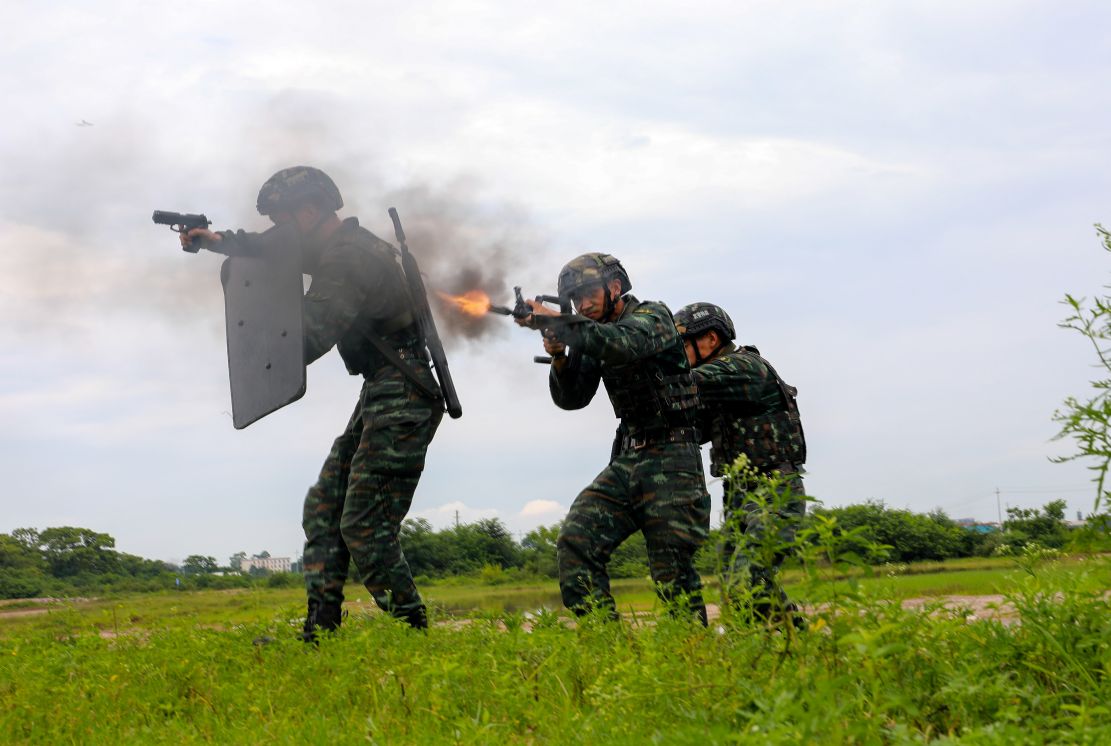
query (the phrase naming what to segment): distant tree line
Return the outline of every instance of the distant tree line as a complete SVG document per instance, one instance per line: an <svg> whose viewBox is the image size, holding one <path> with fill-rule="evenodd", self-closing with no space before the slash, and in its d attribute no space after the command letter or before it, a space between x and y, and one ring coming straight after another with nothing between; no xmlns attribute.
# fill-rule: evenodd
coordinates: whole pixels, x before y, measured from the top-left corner
<svg viewBox="0 0 1111 746"><path fill-rule="evenodd" d="M405 520L401 533L402 546L414 576L432 579L456 576L477 576L488 582L508 581L524 577L557 578L556 546L560 525L542 526L528 532L519 543L499 519L485 519L436 531L426 519L418 518ZM647 556L643 535L637 533L617 549L610 561L611 576L616 578L648 576Z"/></svg>
<svg viewBox="0 0 1111 746"><path fill-rule="evenodd" d="M79 593L87 589L114 586L140 589L148 587L162 575L168 575L172 584L173 569L166 563L119 552L114 549L115 539L109 535L84 528L64 526L37 531L31 528L16 529L9 534L0 534L0 598L16 598Z"/></svg>
<svg viewBox="0 0 1111 746"><path fill-rule="evenodd" d="M853 551L868 563L934 561L1020 552L1031 541L1048 548L1062 549L1074 541L1076 534L1064 521L1066 502L1058 499L1039 509L1009 508L1002 528L985 531L963 526L939 510L924 514L885 506L882 502L872 501L838 508L813 507L805 520L810 524L819 516L835 519L838 533L856 536L843 549ZM518 544L500 520L489 519L435 531L425 519L409 519L402 528L402 544L413 574L430 578L477 575L488 581L511 580L524 576L557 578L556 547L559 525L540 527L526 534ZM609 564L611 578L645 577L649 574L644 536L638 532L616 550ZM703 574L712 574L718 570L717 548L721 532L715 529L696 558L696 565Z"/></svg>
<svg viewBox="0 0 1111 746"><path fill-rule="evenodd" d="M856 547L850 541L844 550L857 552L864 561L874 563L886 561L895 562L937 561L958 558L1018 553L1026 544L1035 543L1046 548L1063 549L1079 537L1079 533L1071 529L1065 521L1066 501L1055 500L1038 509L1009 508L1001 529L983 531L960 525L939 509L925 514L899 509L892 509L877 501L834 508L816 508L812 514L836 519L838 530L843 533L858 529ZM886 545L886 550L876 550L873 545Z"/></svg>
<svg viewBox="0 0 1111 746"><path fill-rule="evenodd" d="M250 575L239 572L247 553L238 551L223 567L211 556L189 555L180 566L117 552L111 535L73 526L39 530L24 528L0 535L0 598L71 595L92 592L231 587L261 582L274 587L300 585L300 573L270 573L254 567ZM806 520L834 519L838 532L855 537L844 548L870 563L932 561L1017 552L1032 541L1046 548L1068 549L1086 534L1069 528L1064 519L1066 502L1058 499L1038 509L1009 508L1001 531L980 532L960 525L939 510L924 514L889 507L875 501L835 508L812 508ZM560 525L537 527L518 541L499 519L487 519L435 531L426 519L406 519L401 530L401 541L413 574L420 580L465 577L492 584L522 579L557 577L556 543ZM609 567L613 578L649 576L644 536L638 532L614 551ZM695 560L699 571L708 575L717 572L719 531L715 529ZM1106 544L1107 530L1101 523L1098 533ZM1082 549L1107 549L1087 542ZM270 556L265 550L254 558Z"/></svg>
<svg viewBox="0 0 1111 746"><path fill-rule="evenodd" d="M64 526L48 528L42 531L31 528L18 528L7 534L0 534L0 598L24 598L46 596L68 596L95 593L245 586L259 579L231 572L231 567L220 567L214 557L190 554L179 567L163 561L146 559L115 550L115 540L111 535L79 527ZM268 574L264 581L269 585L300 585L301 576L291 573Z"/></svg>

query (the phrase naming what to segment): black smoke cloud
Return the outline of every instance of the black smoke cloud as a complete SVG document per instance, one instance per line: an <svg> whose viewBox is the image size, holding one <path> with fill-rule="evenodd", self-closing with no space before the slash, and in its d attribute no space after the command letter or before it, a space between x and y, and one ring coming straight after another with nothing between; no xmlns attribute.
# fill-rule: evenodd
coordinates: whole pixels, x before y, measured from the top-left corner
<svg viewBox="0 0 1111 746"><path fill-rule="evenodd" d="M465 183L436 192L424 186L406 188L384 195L385 203L398 208L409 247L420 264L430 291L430 299L445 337L477 340L489 334L503 333L511 326L505 317L493 315L475 317L463 313L437 295L436 291L456 296L475 289L484 292L497 304L512 304L511 285L535 282L535 259L546 249L546 242L523 210L509 206L482 206L467 199Z"/></svg>

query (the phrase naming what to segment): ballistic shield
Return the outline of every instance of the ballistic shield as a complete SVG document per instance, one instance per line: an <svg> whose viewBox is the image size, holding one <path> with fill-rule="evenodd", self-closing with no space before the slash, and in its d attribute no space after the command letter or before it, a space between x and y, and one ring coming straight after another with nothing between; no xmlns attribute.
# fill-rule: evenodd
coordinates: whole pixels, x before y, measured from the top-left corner
<svg viewBox="0 0 1111 746"><path fill-rule="evenodd" d="M229 257L221 266L221 280L224 288L228 359L234 428L242 429L266 415L302 397L306 390L306 369L304 360L302 303L303 285L300 240L295 227L287 225L273 227L253 240L249 252Z"/></svg>

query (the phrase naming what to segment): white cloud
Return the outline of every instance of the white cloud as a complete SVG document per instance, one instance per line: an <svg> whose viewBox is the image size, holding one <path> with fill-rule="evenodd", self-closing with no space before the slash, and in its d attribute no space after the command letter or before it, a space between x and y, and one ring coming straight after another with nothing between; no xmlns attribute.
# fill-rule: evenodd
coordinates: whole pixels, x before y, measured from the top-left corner
<svg viewBox="0 0 1111 746"><path fill-rule="evenodd" d="M552 517L561 517L566 512L566 508L558 502L550 500L537 499L539 500L531 500L524 505L517 515L523 518L538 518L543 516Z"/></svg>
<svg viewBox="0 0 1111 746"><path fill-rule="evenodd" d="M497 182L505 194L525 194L549 211L580 220L621 220L649 214L658 220L687 213L727 209L743 212L760 210L879 180L889 184L926 176L926 166L903 162L890 162L823 142L781 137L705 133L694 126L655 121L634 116L598 122L593 112L550 102L527 100L490 105L465 123L451 138L424 142L415 155L406 158L421 170L454 169L499 175Z"/></svg>

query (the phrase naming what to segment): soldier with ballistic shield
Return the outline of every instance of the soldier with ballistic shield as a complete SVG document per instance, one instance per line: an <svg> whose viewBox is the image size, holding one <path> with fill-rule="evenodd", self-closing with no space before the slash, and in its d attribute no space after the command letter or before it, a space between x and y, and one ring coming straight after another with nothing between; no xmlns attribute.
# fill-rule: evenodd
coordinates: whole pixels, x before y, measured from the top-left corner
<svg viewBox="0 0 1111 746"><path fill-rule="evenodd" d="M304 361L309 364L336 346L350 374L364 377L359 399L344 431L335 441L316 482L306 496L303 517L305 535L304 564L308 602L304 639L314 641L318 630L335 630L341 623L344 586L352 558L360 579L381 609L417 628L427 628L426 611L399 542L400 526L407 513L425 463L426 451L443 416L443 402L416 318L417 311L395 248L360 226L356 217L341 219L335 214L344 205L338 188L328 176L316 168L300 166L280 170L261 186L256 208L277 226L292 226L301 241L303 272L313 278L303 299ZM184 245L195 240L229 256L257 254L262 235L240 231L216 233L196 227L182 236Z"/></svg>
<svg viewBox="0 0 1111 746"><path fill-rule="evenodd" d="M806 446L796 400L797 389L786 384L754 346L737 346L734 323L721 307L707 303L693 303L682 308L674 315L700 394L700 430L704 439L711 442L711 474L724 479L723 596L737 598L738 585L751 584L753 613L764 620L787 614L797 623L797 611L775 578L786 553L777 550L770 563L763 563L737 539L742 533L755 542L769 530L776 530L779 545L793 543L797 526L806 510L801 473L806 457ZM727 469L743 454L757 474L778 473L783 480L782 504L761 505L755 497L755 484L743 474L731 475ZM774 525L766 525L766 516L773 515Z"/></svg>
<svg viewBox="0 0 1111 746"><path fill-rule="evenodd" d="M704 625L706 621L700 578L693 565L694 554L709 533L709 498L702 471L695 428L698 399L690 369L670 311L662 304L632 297L629 277L617 258L601 253L588 253L571 260L559 274L558 293L572 302L578 314L560 314L536 301L528 301L533 314L517 323L545 330L544 348L552 357L549 381L552 399L561 409L580 409L589 403L603 382L620 424L608 466L576 498L556 540L562 602L577 615L596 607L617 619L606 566L613 550L639 529L645 536L652 577L662 600L669 604L682 598ZM568 345L576 352L573 357L566 354Z"/></svg>

